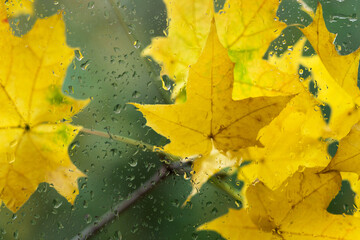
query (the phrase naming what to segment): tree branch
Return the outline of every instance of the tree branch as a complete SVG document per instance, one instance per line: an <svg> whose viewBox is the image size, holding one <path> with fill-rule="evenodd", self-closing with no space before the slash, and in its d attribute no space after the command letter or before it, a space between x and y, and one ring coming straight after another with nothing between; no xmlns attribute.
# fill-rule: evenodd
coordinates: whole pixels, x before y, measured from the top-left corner
<svg viewBox="0 0 360 240"><path fill-rule="evenodd" d="M140 199L147 193L153 189L158 183L172 172L172 167L170 166L163 165L158 172L154 175L138 189L130 195L128 199L123 201L110 210L100 217L98 221L91 225L87 227L76 236L71 239L73 240L85 240L91 237L106 225L115 219L117 216L130 207Z"/></svg>
<svg viewBox="0 0 360 240"><path fill-rule="evenodd" d="M243 202L244 199L243 198L241 194L241 191L239 191L235 189L229 184L226 182L222 180L217 179L216 176L209 179L210 184L211 183L218 188L222 190L230 196L235 200L240 201L238 202Z"/></svg>
<svg viewBox="0 0 360 240"><path fill-rule="evenodd" d="M137 140L131 138L123 137L125 136L114 135L109 132L106 132L95 130L83 128L79 131L86 133L115 140L121 142L151 151L159 154L162 159L166 158L175 164L186 164L191 165L195 159L199 157L198 155L193 156L185 159L171 154L164 151L159 147ZM210 179L210 183L222 190L228 194L234 199L239 201L243 200L240 192L235 189L233 189L230 185L223 181L219 180L215 178Z"/></svg>
<svg viewBox="0 0 360 240"><path fill-rule="evenodd" d="M108 132L99 131L85 128L79 130L84 133L90 134L115 140L127 144L143 148L150 151L160 153L158 154L163 156L161 158L167 157L172 163L167 165L164 164L160 170L140 188L135 191L129 198L129 199L122 202L117 205L102 216L101 216L99 221L94 224L89 226L76 236L71 239L74 240L86 240L97 232L114 219L121 213L138 201L141 197L153 189L160 181L171 173L175 173L180 175L191 170L191 165L198 156L194 156L186 159L186 160L168 153L153 145L137 140L117 135L114 135ZM225 182L220 180L216 178L211 178L209 182L213 184L216 187L224 191L235 200L242 201L241 193Z"/></svg>

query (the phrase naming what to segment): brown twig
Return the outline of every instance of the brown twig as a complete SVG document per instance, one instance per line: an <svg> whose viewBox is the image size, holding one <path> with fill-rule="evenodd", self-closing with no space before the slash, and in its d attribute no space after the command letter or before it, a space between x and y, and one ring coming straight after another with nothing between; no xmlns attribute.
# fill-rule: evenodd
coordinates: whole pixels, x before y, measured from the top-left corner
<svg viewBox="0 0 360 240"><path fill-rule="evenodd" d="M88 226L83 230L76 236L71 239L73 240L84 240L88 239L96 233L106 225L112 221L120 214L130 207L140 199L147 193L153 189L158 183L172 172L171 166L163 165L157 173L155 174L146 182L143 185L130 195L128 199L123 201L110 210L100 217L100 219L93 224Z"/></svg>
<svg viewBox="0 0 360 240"><path fill-rule="evenodd" d="M153 145L140 141L122 136L112 134L108 132L104 132L85 128L82 128L81 132L111 139L155 152L159 153L160 158L167 162L173 162L167 165L165 164L145 183L141 187L131 194L127 200L123 201L111 209L106 213L100 217L98 221L82 230L78 235L72 238L72 240L85 240L92 236L105 226L112 221L119 215L134 204L157 185L163 179L173 173L180 175L184 174L186 172L190 172L192 163L198 156L191 157L186 160L163 151ZM235 190L227 183L213 178L210 182L212 184L225 192L235 200L242 201L242 198L239 192Z"/></svg>

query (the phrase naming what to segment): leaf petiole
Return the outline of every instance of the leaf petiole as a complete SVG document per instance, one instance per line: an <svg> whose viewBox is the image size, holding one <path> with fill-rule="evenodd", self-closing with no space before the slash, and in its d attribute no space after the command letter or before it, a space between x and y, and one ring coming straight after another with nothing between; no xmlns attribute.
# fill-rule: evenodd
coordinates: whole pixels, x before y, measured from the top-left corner
<svg viewBox="0 0 360 240"><path fill-rule="evenodd" d="M230 196L235 200L238 201L243 202L244 199L243 198L240 192L241 191L239 191L235 189L229 184L225 181L219 179L215 176L216 177L212 177L209 181L211 183L215 186L227 193Z"/></svg>
<svg viewBox="0 0 360 240"><path fill-rule="evenodd" d="M162 160L167 160L173 162L182 161L183 159L180 157L171 154L162 150L162 148L151 144L146 143L142 141L122 136L118 135L111 134L110 132L105 132L86 128L82 128L80 131L84 133L94 135L111 139L130 145L146 150L157 153L164 156L165 158L167 158ZM195 157L186 159L184 160L190 161L197 157L195 156Z"/></svg>

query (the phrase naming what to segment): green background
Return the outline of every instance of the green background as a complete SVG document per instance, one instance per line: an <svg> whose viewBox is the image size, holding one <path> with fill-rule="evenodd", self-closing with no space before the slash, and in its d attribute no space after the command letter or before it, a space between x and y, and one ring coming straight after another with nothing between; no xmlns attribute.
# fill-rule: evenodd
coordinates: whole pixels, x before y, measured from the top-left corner
<svg viewBox="0 0 360 240"><path fill-rule="evenodd" d="M153 37L162 35L166 27L166 10L161 0L95 0L61 0L55 1L35 0L36 16L29 19L25 16L12 21L18 34L25 33L37 19L49 16L62 9L65 13L64 17L67 28L67 39L70 46L80 48L84 58L80 60L75 58L68 71L63 89L65 93L76 98L92 98L91 104L74 118L74 122L87 128L100 130L144 141L156 145L166 144L166 140L144 125L146 120L127 102L150 103L165 103L169 101L170 91L163 90L159 76L159 67L140 56L141 50L148 45ZM69 148L71 158L77 167L88 175L79 181L80 193L73 207L47 183L42 184L25 205L15 215L4 207L0 207L0 239L70 239L87 226L93 223L113 206L125 199L155 173L161 164L158 155L140 150L136 148L110 139L80 134ZM181 207L191 190L190 180L183 176L172 175L162 182L151 192L122 214L112 223L90 239L223 239L215 232L196 231L197 227L203 223L226 213L228 208L237 208L237 203L224 192L210 184L205 184L200 193L193 198L190 204ZM357 49L360 44L357 16L360 12L360 2L356 0L323 1L324 14L329 30L338 34L335 44L341 46L340 54L347 54ZM309 24L311 19L299 10L299 6L295 0L283 0L278 12L281 20L291 24ZM342 191L331 204L329 211L339 214L353 211L353 194L348 184L344 183ZM285 30L284 37L287 41L284 45L282 39L274 42L280 51L295 42L300 35L298 30L292 28ZM240 185L232 178L228 182L235 186ZM308 1L309 6L316 7L316 1ZM223 2L219 1L215 4L220 8ZM15 26L16 21L20 21L19 27Z"/></svg>

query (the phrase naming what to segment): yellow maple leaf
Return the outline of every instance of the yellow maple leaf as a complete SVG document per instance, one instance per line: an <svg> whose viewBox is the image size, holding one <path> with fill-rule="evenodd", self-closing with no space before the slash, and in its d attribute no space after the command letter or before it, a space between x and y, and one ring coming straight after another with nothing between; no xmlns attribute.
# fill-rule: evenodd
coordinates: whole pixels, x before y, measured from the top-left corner
<svg viewBox="0 0 360 240"><path fill-rule="evenodd" d="M57 191L65 197L69 202L73 203L78 192L77 179L85 175L75 167L68 156L68 147L76 135L80 128L69 124L71 117L85 107L88 101L75 100L62 94L61 89L67 68L74 56L74 50L67 46L65 36L65 26L61 14L45 19L38 19L31 31L22 37L12 35L10 28L6 21L0 21L0 50L3 60L0 69L0 101L3 105L0 120L0 198L10 210L15 211L23 205L41 182L47 182L53 185ZM1 14L1 20L7 19L7 15Z"/></svg>
<svg viewBox="0 0 360 240"><path fill-rule="evenodd" d="M164 147L165 151L183 158L196 155L202 157L195 161L206 163L209 161L208 156L214 147L224 153L238 150L242 148L259 144L256 139L258 131L272 120L284 107L291 97L266 97L250 98L235 102L232 98L233 74L234 65L230 60L227 54L227 50L219 42L214 24L203 52L197 63L191 66L187 88L187 102L170 105L146 105L134 104L143 114L147 121L147 125L153 128L157 132L170 139L170 143ZM213 169L218 169L214 159Z"/></svg>
<svg viewBox="0 0 360 240"><path fill-rule="evenodd" d="M168 29L168 33L166 37L158 37L153 39L151 44L143 51L143 55L150 56L155 60L162 65L162 75L167 75L178 83L178 88L182 88L188 76L189 65L196 63L203 49L208 35L210 31L211 20L213 17L213 0L195 0L191 1L175 0L164 0L168 14L168 21L169 25Z"/></svg>
<svg viewBox="0 0 360 240"><path fill-rule="evenodd" d="M260 142L264 145L264 149L253 148L247 149L247 152L243 153L243 157L253 161L239 171L238 178L250 184L256 179L259 179L272 189L277 188L287 177L295 172L299 166L312 167L326 167L331 159L327 152L327 142L322 140L328 138L340 139L347 135L352 125L359 121L359 116L354 99L350 94L352 87L357 89L353 75L357 75L357 69L350 65L349 56L340 56L332 44L334 36L327 31L322 15L321 5L319 5L313 23L303 30L312 38L316 35L329 37L321 40L309 40L312 44L323 51L310 57L304 57L298 52L302 51L305 38L298 42L294 48L295 54L291 62L284 66L277 65L287 71L297 71L299 65L307 66L311 74L305 79L301 79L302 83L309 89L312 81L317 88L312 97L306 93L302 93L294 98L274 121L259 132ZM322 119L320 107L324 102L331 106L331 113L328 124ZM343 77L345 82L349 81L348 86L349 90L345 91L339 83L339 76ZM332 77L333 65L342 64L343 68L337 68L337 74ZM272 58L269 62L277 62L277 58ZM339 157L335 157L331 163L335 163ZM349 162L348 169L355 164ZM350 156L353 152L345 150ZM300 76L305 73L300 69ZM341 168L332 168L338 170ZM354 54L351 59L355 58Z"/></svg>
<svg viewBox="0 0 360 240"><path fill-rule="evenodd" d="M205 182L212 176L221 170L228 167L233 167L237 165L238 161L237 156L232 156L232 153L230 152L225 153L220 151L213 146L212 150L208 155L195 160L192 167L193 171L191 173L191 180L193 187L192 191L188 197L186 202L190 200L196 193L200 191L200 189Z"/></svg>
<svg viewBox="0 0 360 240"><path fill-rule="evenodd" d="M9 17L15 17L21 14L26 14L31 15L34 13L33 0L6 0L5 3L6 10Z"/></svg>
<svg viewBox="0 0 360 240"><path fill-rule="evenodd" d="M340 139L347 135L353 125L360 120L360 112L358 109L360 92L357 83L358 70L360 54L360 50L346 56L338 54L333 43L335 39L335 34L330 33L327 29L323 17L321 4L319 4L314 18L312 24L301 30L314 48L317 54L310 57L304 57L299 61L301 65L307 67L310 72L310 76L302 82L307 85L313 80L317 89L316 96L320 102L328 104L331 109L331 114L328 126L328 131L324 132L323 137L328 137Z"/></svg>
<svg viewBox="0 0 360 240"><path fill-rule="evenodd" d="M336 170L344 172L352 172L357 173L359 176L360 174L360 124L355 124L348 135L340 141L337 152L329 164L326 170Z"/></svg>
<svg viewBox="0 0 360 240"><path fill-rule="evenodd" d="M319 2L315 16L312 23L308 27L301 29L303 33L310 42L326 69L337 83L353 98L358 102L360 96L360 92L358 86L357 88L358 71L360 55L360 49L359 49L352 53L347 55L341 55L338 53L334 44L336 35L328 31L325 22L323 18L323 13L322 6Z"/></svg>
<svg viewBox="0 0 360 240"><path fill-rule="evenodd" d="M340 189L341 183L341 177L339 173L335 171L321 174L317 172L322 170L319 168L301 170L289 178L276 190L272 191L265 186L262 182L258 182L248 188L246 193L249 203L248 209L235 210L231 210L225 215L201 226L199 230L215 230L227 239L302 239L340 239L349 240L358 239L360 235L360 219L352 216L335 215L331 214L326 210L330 202Z"/></svg>
<svg viewBox="0 0 360 240"><path fill-rule="evenodd" d="M246 182L245 187L257 179L262 181L271 189L278 188L286 179L297 171L299 166L312 167L326 167L330 161L330 157L327 152L328 144L324 141L318 140L322 133L321 130L326 124L322 117L317 102L309 94L305 92L294 97L279 115L271 123L260 130L258 137L264 148L249 148L242 151L242 155L245 160L252 160L252 162L241 168L239 172L238 178Z"/></svg>
<svg viewBox="0 0 360 240"><path fill-rule="evenodd" d="M317 96L319 100L329 104L331 111L328 134L324 135L340 140L338 151L325 170L335 170L343 172L349 172L346 176L354 186L358 185L354 178L350 173L352 172L360 174L360 166L358 162L359 158L358 156L360 143L359 139L360 133L359 126L360 114L358 108L360 101L360 92L357 85L359 61L360 57L360 49L348 55L339 55L334 45L336 35L328 31L323 16L322 6L319 4L312 24L301 30L308 39L316 51L317 55L303 59L303 65L311 68L311 74L319 89ZM359 195L359 188L355 187L354 190Z"/></svg>
<svg viewBox="0 0 360 240"><path fill-rule="evenodd" d="M234 72L235 84L234 82L233 98L237 100L249 97L268 96L288 95L301 92L302 88L297 80L296 72L282 72L277 66L273 66L263 59L271 42L280 35L286 24L278 20L276 13L279 4L279 0L263 0L255 1L233 0L227 0L223 8L219 13L215 14L216 24L220 40L224 47L228 49L230 58L236 64Z"/></svg>
<svg viewBox="0 0 360 240"><path fill-rule="evenodd" d="M280 1L276 0L246 1L242 0L227 0L222 10L214 14L213 0L202 0L186 1L174 0L170 1L166 0L169 22L169 33L167 37L155 38L150 45L144 51L145 55L150 56L162 65L162 74L166 74L173 78L177 84L174 92L175 96L187 81L189 66L197 62L204 48L207 37L209 33L211 20L215 18L219 38L224 47L228 49L231 60L237 64L234 71L235 79L233 94L234 99L238 100L250 97L288 95L300 92L302 89L295 73L282 72L276 67L269 64L263 58L270 43L279 35L286 25L276 19L276 10Z"/></svg>

